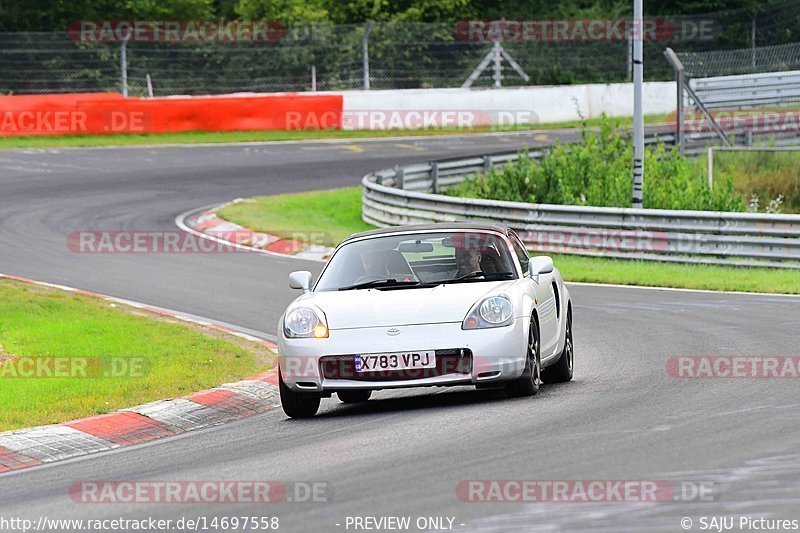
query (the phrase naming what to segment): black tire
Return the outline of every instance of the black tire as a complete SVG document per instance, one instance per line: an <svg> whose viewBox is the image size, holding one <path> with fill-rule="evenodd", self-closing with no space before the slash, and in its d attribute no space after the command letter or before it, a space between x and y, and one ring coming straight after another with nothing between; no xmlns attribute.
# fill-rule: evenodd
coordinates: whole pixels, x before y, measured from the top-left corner
<svg viewBox="0 0 800 533"><path fill-rule="evenodd" d="M538 325L532 316L529 332L526 364L522 375L518 378L507 383L505 387L507 394L511 397L526 397L536 395L542 382L541 378L540 335Z"/></svg>
<svg viewBox="0 0 800 533"><path fill-rule="evenodd" d="M284 383L279 373L279 387L281 403L284 413L291 418L307 418L312 417L317 413L320 403L320 396L316 394L299 393L291 390Z"/></svg>
<svg viewBox="0 0 800 533"><path fill-rule="evenodd" d="M341 402L346 404L355 403L362 403L368 401L371 396L372 392L371 390L346 390L337 392L337 396Z"/></svg>
<svg viewBox="0 0 800 533"><path fill-rule="evenodd" d="M566 326L566 339L565 346L557 363L543 370L542 376L544 383L562 383L571 381L573 379L574 367L574 350L571 307L568 306Z"/></svg>

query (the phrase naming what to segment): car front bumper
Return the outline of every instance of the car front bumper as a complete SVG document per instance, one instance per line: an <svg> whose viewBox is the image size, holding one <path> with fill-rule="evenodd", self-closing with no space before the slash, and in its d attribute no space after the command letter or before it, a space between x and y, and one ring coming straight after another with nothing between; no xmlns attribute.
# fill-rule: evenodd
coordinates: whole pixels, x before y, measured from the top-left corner
<svg viewBox="0 0 800 533"><path fill-rule="evenodd" d="M380 389L431 386L466 385L512 380L520 376L524 369L527 350L528 319L518 317L513 323L505 327L474 330L462 330L460 322L422 325L398 326L399 334L389 336L385 327L330 330L328 338L285 339L281 334L278 345L279 366L284 383L294 391L321 392L358 389L376 390ZM353 355L415 352L436 351L438 359L443 356L449 359L445 369L434 374L408 371L401 376L385 376L376 380L375 374L351 372ZM330 372L332 358L338 365L349 370ZM324 372L321 362L326 362Z"/></svg>

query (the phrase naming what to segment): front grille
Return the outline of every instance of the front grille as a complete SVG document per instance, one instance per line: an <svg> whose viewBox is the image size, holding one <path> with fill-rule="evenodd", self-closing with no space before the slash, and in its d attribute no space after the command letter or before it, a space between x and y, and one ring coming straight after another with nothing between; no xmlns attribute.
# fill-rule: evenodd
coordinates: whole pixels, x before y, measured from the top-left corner
<svg viewBox="0 0 800 533"><path fill-rule="evenodd" d="M427 369L395 370L387 371L355 372L355 355L343 355L325 356L320 358L320 367L322 375L325 379L343 379L359 381L393 381L414 380L453 374L470 374L472 369L472 352L468 349L449 349L445 350L435 350L436 362L436 367Z"/></svg>

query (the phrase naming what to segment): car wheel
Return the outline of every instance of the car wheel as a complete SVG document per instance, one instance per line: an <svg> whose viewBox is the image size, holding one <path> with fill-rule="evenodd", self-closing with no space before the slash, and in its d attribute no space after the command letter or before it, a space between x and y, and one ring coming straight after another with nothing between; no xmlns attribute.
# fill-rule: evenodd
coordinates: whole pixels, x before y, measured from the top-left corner
<svg viewBox="0 0 800 533"><path fill-rule="evenodd" d="M368 401L371 396L372 392L371 390L348 390L337 392L337 396L341 402L346 404L353 403L360 403Z"/></svg>
<svg viewBox="0 0 800 533"><path fill-rule="evenodd" d="M279 387L281 403L284 413L291 418L307 418L312 417L317 413L320 403L320 396L316 394L299 393L291 390L283 381L279 373Z"/></svg>
<svg viewBox="0 0 800 533"><path fill-rule="evenodd" d="M532 396L537 393L541 384L540 339L539 330L535 320L532 317L529 332L527 347L527 355L525 369L520 377L506 384L506 393L512 397L517 397Z"/></svg>
<svg viewBox="0 0 800 533"><path fill-rule="evenodd" d="M542 373L542 377L545 383L561 383L571 381L573 377L574 359L574 348L572 326L572 317L571 308L568 308L566 324L566 337L565 346L557 363L545 369Z"/></svg>

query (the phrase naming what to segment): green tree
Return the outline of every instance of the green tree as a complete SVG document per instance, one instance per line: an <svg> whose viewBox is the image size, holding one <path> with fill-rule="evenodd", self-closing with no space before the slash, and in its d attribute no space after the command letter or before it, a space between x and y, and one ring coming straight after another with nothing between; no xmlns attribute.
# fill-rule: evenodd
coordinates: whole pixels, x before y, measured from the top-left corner
<svg viewBox="0 0 800 533"><path fill-rule="evenodd" d="M160 0L25 0L0 0L0 31L48 31L52 32L67 31L70 23L77 20L161 19L202 19L215 17L213 0L174 0L167 2Z"/></svg>
<svg viewBox="0 0 800 533"><path fill-rule="evenodd" d="M315 24L330 22L327 0L240 0L235 10L241 19L267 19L276 21L286 25Z"/></svg>
<svg viewBox="0 0 800 533"><path fill-rule="evenodd" d="M296 24L330 22L338 24L355 23L362 23L369 20L380 21L400 20L425 22L452 21L477 15L472 0L300 0L239 0L236 11L243 18L268 18L290 25Z"/></svg>

